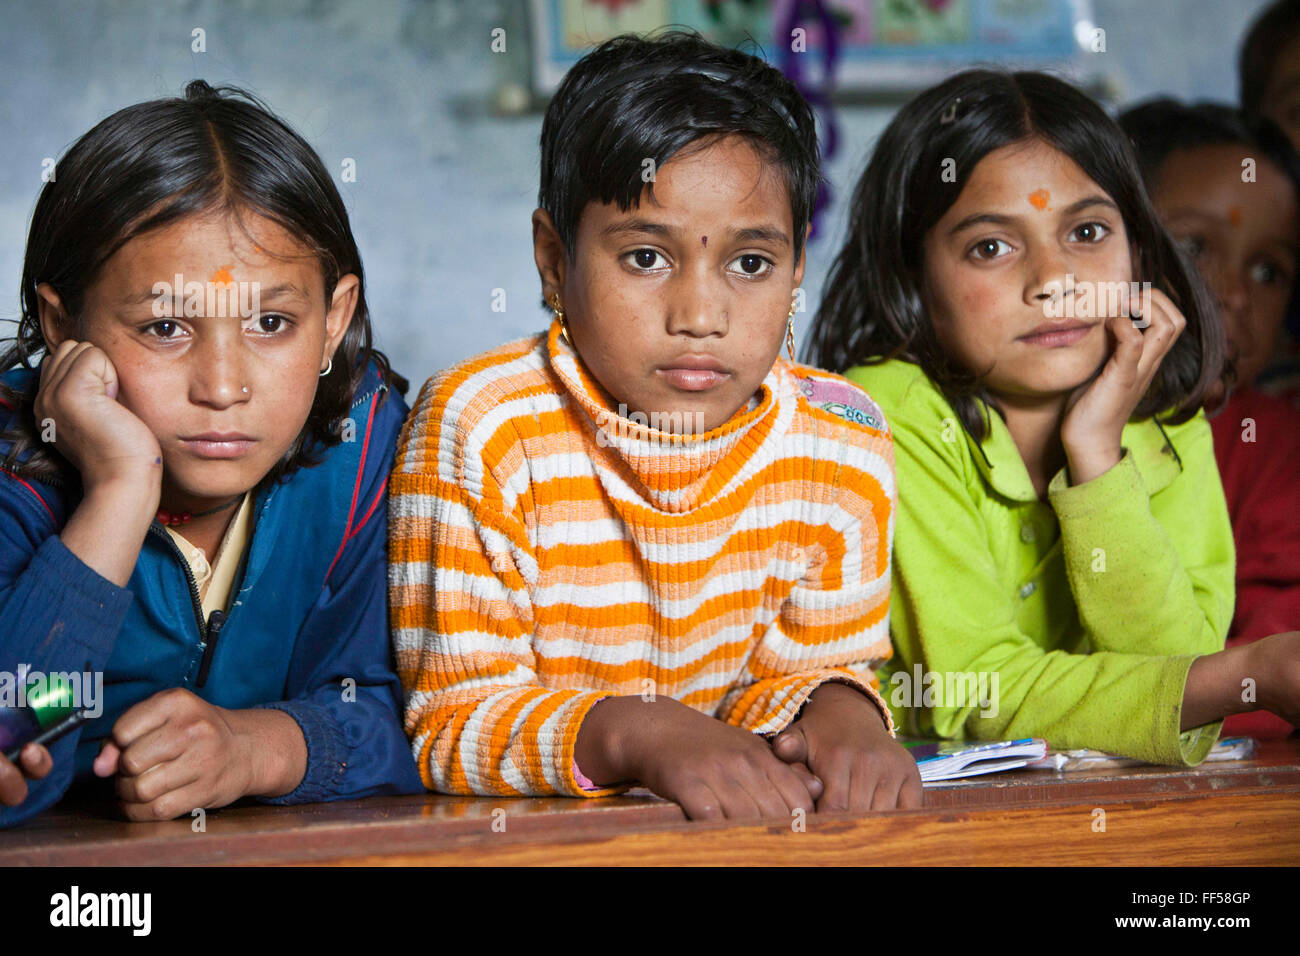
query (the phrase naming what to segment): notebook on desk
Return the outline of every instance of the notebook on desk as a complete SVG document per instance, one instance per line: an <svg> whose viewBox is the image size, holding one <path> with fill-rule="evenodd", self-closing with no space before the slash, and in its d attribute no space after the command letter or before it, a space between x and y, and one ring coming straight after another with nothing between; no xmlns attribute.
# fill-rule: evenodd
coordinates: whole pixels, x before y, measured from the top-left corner
<svg viewBox="0 0 1300 956"><path fill-rule="evenodd" d="M1026 767L1032 761L1041 759L1047 754L1047 742L1040 739L1027 738L1013 741L1002 741L976 744L960 741L900 740L916 760L923 784L981 775Z"/></svg>

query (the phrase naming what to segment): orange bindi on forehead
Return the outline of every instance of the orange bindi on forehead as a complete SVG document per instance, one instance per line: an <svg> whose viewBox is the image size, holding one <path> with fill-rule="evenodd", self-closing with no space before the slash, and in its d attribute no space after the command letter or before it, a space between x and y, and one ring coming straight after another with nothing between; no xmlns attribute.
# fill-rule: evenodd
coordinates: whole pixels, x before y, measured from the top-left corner
<svg viewBox="0 0 1300 956"><path fill-rule="evenodd" d="M1029 194L1027 198L1030 204L1039 210L1047 210L1050 199L1050 194L1047 189L1041 188Z"/></svg>
<svg viewBox="0 0 1300 956"><path fill-rule="evenodd" d="M226 285L234 281L229 266L224 265L220 267L210 276L208 281L212 284Z"/></svg>
<svg viewBox="0 0 1300 956"><path fill-rule="evenodd" d="M1237 205L1232 205L1228 211L1228 216L1230 224L1234 227L1240 227L1242 223L1242 211L1241 207Z"/></svg>

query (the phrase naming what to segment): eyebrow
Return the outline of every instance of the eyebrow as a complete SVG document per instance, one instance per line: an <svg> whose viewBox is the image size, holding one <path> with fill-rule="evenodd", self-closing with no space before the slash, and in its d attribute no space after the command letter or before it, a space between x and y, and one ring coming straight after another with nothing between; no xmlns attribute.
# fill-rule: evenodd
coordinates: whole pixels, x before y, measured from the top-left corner
<svg viewBox="0 0 1300 956"><path fill-rule="evenodd" d="M292 283L284 283L265 289L258 289L259 300L264 300L282 298L291 298L298 299L304 302L310 302L310 296L300 287ZM120 305L126 307L132 307L152 302L161 297L151 290L127 295L118 301ZM183 300L186 296L183 288L178 290L172 287L172 299L178 296ZM207 282L202 283L206 298Z"/></svg>
<svg viewBox="0 0 1300 956"><path fill-rule="evenodd" d="M743 241L765 241L783 245L790 245L790 239L783 230L775 226L763 224L758 226L745 228L732 232L732 238Z"/></svg>
<svg viewBox="0 0 1300 956"><path fill-rule="evenodd" d="M1289 95L1300 87L1300 73L1289 77L1284 81L1278 84L1274 89L1267 91L1266 98L1271 99L1275 97Z"/></svg>
<svg viewBox="0 0 1300 956"><path fill-rule="evenodd" d="M310 303L310 297L307 292L296 285L291 283L286 283L263 290L259 290L260 299L295 298Z"/></svg>
<svg viewBox="0 0 1300 956"><path fill-rule="evenodd" d="M1178 206L1169 210L1166 215L1162 217L1162 223L1168 224L1167 228L1175 224L1180 224L1182 220L1189 220L1199 224L1209 223L1219 225L1230 221L1229 217L1191 206ZM1288 237L1277 237L1266 240L1268 245L1278 247L1293 253L1300 252L1300 242Z"/></svg>
<svg viewBox="0 0 1300 956"><path fill-rule="evenodd" d="M624 235L643 234L659 235L673 237L679 236L683 233L680 228L642 218L633 218L618 221L604 227L599 234L603 237L616 237Z"/></svg>
<svg viewBox="0 0 1300 956"><path fill-rule="evenodd" d="M679 227L641 218L633 218L613 223L602 229L600 233L601 237L616 237L626 235L645 234L678 238L683 235L683 230ZM744 241L765 241L777 244L790 245L790 239L784 230L772 224L760 224L753 226L730 230L729 235L733 240Z"/></svg>
<svg viewBox="0 0 1300 956"><path fill-rule="evenodd" d="M992 213L979 213L967 217L955 225L950 231L950 235L956 234L978 224L987 223L1005 225L1022 221L1026 217L1018 215L1004 215ZM1065 217L1071 216L1093 206L1103 206L1119 214L1120 210L1112 200L1100 195L1086 197L1059 211L1059 215Z"/></svg>
<svg viewBox="0 0 1300 956"><path fill-rule="evenodd" d="M1280 250L1285 254L1289 254L1294 257L1300 256L1300 244L1292 239L1282 238L1281 237L1267 240L1265 247L1274 250Z"/></svg>
<svg viewBox="0 0 1300 956"><path fill-rule="evenodd" d="M123 306L134 306L150 302L160 297L151 290L149 291L123 296L118 303Z"/></svg>

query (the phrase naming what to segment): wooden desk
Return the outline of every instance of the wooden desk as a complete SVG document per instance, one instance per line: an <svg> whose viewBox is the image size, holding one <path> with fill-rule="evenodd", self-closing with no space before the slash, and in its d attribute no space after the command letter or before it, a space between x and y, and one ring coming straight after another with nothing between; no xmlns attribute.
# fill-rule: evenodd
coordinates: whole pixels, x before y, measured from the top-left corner
<svg viewBox="0 0 1300 956"><path fill-rule="evenodd" d="M248 804L207 813L206 832L194 832L189 819L153 824L126 823L80 808L56 808L15 831L0 832L0 865L275 864L348 865L632 864L758 864L829 865L884 863L912 865L1300 864L1300 739L1264 743L1256 760L1181 770L1148 767L1076 773L1021 771L928 788L925 809L871 814L809 815L804 833L790 825L716 824L687 822L677 806L642 792L597 800L558 798L466 798L428 795L276 808ZM1104 811L1105 831L1095 830L1098 810Z"/></svg>

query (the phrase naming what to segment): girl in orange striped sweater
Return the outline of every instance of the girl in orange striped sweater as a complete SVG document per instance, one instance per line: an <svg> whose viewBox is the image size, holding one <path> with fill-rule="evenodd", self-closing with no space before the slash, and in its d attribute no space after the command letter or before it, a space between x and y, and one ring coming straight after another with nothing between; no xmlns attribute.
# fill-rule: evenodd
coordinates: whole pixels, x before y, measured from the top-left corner
<svg viewBox="0 0 1300 956"><path fill-rule="evenodd" d="M426 382L401 439L390 487L390 591L398 669L406 694L406 725L425 786L445 793L600 796L637 783L679 803L691 818L771 818L811 811L918 806L922 795L915 764L896 740L872 672L889 655L889 558L895 499L892 441L882 416L866 394L843 379L777 357L790 332L809 219L820 177L812 111L789 82L755 57L672 32L653 40L620 36L593 51L571 70L552 101L542 129L541 207L533 215L535 255L546 301L556 312L549 331L471 359Z"/></svg>

